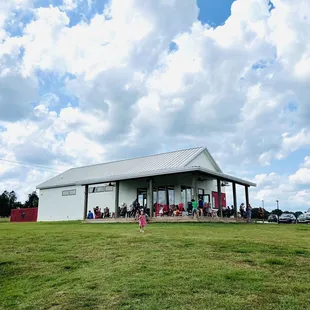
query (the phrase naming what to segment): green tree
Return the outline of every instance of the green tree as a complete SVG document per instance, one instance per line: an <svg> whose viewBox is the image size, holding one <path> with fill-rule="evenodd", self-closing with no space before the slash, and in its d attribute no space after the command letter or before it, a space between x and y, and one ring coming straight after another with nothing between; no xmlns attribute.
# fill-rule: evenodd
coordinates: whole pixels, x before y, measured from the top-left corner
<svg viewBox="0 0 310 310"><path fill-rule="evenodd" d="M0 217L8 217L10 214L10 210L9 193L6 191L4 191L0 196Z"/></svg>
<svg viewBox="0 0 310 310"><path fill-rule="evenodd" d="M15 192L14 191L8 192L9 191L4 191L0 196L0 217L9 217L11 213L11 210L21 206L23 205L21 203L17 201L17 196Z"/></svg>
<svg viewBox="0 0 310 310"><path fill-rule="evenodd" d="M278 217L282 215L283 213L283 211L279 209L276 209L272 211L271 214L276 214Z"/></svg>
<svg viewBox="0 0 310 310"><path fill-rule="evenodd" d="M255 219L262 219L262 218L259 211L260 208L253 208L252 211L252 218ZM264 219L267 220L269 215L271 214L265 209L264 210Z"/></svg>
<svg viewBox="0 0 310 310"><path fill-rule="evenodd" d="M300 211L298 211L294 213L295 217L297 218L302 214L304 213Z"/></svg>
<svg viewBox="0 0 310 310"><path fill-rule="evenodd" d="M39 197L37 195L36 191L34 191L30 194L28 194L28 200L25 202L24 207L27 208L34 208L38 207Z"/></svg>

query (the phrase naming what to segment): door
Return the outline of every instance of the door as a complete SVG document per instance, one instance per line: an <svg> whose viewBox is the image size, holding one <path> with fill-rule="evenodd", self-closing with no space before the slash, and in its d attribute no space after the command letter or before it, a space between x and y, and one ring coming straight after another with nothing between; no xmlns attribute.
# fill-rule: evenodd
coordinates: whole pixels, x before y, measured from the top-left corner
<svg viewBox="0 0 310 310"><path fill-rule="evenodd" d="M212 200L213 204L212 206L213 208L217 208L217 209L219 208L218 197L218 193L216 192L212 192ZM221 202L222 206L226 207L226 193L221 193Z"/></svg>
<svg viewBox="0 0 310 310"><path fill-rule="evenodd" d="M137 199L141 207L145 207L147 204L147 189L138 189L137 192Z"/></svg>

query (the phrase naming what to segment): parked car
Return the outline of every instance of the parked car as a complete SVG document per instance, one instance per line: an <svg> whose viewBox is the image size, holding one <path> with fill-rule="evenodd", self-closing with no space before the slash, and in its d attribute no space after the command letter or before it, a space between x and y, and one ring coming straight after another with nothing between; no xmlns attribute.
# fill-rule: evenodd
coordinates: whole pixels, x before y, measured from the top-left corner
<svg viewBox="0 0 310 310"><path fill-rule="evenodd" d="M286 213L282 214L279 218L278 224L279 223L296 223L296 218L293 214L289 214Z"/></svg>
<svg viewBox="0 0 310 310"><path fill-rule="evenodd" d="M270 214L268 217L268 222L276 222L277 224L278 220L278 216L275 214Z"/></svg>
<svg viewBox="0 0 310 310"><path fill-rule="evenodd" d="M310 214L306 213L302 214L297 218L297 222L300 223L310 223Z"/></svg>

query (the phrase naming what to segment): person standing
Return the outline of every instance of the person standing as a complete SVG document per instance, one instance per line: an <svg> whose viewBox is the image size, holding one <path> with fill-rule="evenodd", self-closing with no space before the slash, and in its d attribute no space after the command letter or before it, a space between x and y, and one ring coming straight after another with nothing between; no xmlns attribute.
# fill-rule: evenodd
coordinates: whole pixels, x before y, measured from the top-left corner
<svg viewBox="0 0 310 310"><path fill-rule="evenodd" d="M144 233L144 228L146 225L146 216L145 218L144 212L142 209L139 216L139 222L140 232Z"/></svg>
<svg viewBox="0 0 310 310"><path fill-rule="evenodd" d="M241 216L241 218L244 218L244 204L243 202L240 206L240 209L239 209Z"/></svg>
<svg viewBox="0 0 310 310"><path fill-rule="evenodd" d="M192 211L193 219L196 213L196 217L198 218L198 206L197 201L194 200L196 199L192 199Z"/></svg>
<svg viewBox="0 0 310 310"><path fill-rule="evenodd" d="M252 208L250 204L248 204L246 208L247 222L250 223L251 221L251 214Z"/></svg>
<svg viewBox="0 0 310 310"><path fill-rule="evenodd" d="M204 214L203 211L203 206L204 204L202 199L200 196L198 203L199 207L199 212L201 214L199 214L201 218Z"/></svg>

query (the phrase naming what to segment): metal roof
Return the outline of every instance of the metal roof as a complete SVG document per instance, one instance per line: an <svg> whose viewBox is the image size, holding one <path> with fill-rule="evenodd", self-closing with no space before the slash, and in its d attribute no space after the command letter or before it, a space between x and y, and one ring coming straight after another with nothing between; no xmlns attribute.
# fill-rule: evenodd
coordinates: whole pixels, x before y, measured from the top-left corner
<svg viewBox="0 0 310 310"><path fill-rule="evenodd" d="M182 150L137 158L136 158L99 164L95 165L76 168L71 169L37 186L38 189L43 189L60 187L110 182L121 180L131 179L176 173L181 173L193 171L199 171L214 176L221 176L223 180L233 180L233 177L223 174L206 148L200 147ZM203 152L205 152L214 166L216 171L214 171L200 167L188 167L187 165ZM255 184L239 179L235 178L236 183L241 184L245 184L251 186L255 186Z"/></svg>

